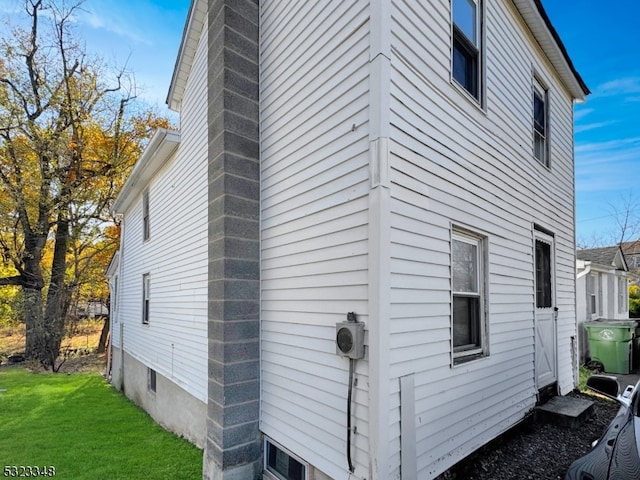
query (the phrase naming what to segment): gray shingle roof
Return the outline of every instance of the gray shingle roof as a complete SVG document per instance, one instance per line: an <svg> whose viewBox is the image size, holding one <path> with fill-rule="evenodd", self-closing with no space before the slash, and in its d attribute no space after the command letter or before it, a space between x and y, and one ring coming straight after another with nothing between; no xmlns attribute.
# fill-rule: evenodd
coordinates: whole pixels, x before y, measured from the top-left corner
<svg viewBox="0 0 640 480"><path fill-rule="evenodd" d="M608 247L578 250L576 254L579 260L589 261L593 263L605 266L614 266L616 255L620 249L617 245L612 247Z"/></svg>

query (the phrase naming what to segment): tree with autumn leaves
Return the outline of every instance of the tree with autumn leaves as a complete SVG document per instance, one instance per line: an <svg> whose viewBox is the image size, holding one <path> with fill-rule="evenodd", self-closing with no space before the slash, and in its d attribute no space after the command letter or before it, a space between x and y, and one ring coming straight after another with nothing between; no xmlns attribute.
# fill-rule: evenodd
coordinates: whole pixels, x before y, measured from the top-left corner
<svg viewBox="0 0 640 480"><path fill-rule="evenodd" d="M83 295L87 298L106 295L102 275L118 243L118 229L106 228L111 204L153 130L158 127L168 127L168 121L140 108L131 87L132 83L123 70L115 71L87 53L73 35L72 23L79 4L71 6L52 0L25 0L24 4L29 28L16 28L0 41L0 244L4 266L0 278L0 289L20 287L22 299L22 314L26 329L25 355L55 370L71 304Z"/></svg>

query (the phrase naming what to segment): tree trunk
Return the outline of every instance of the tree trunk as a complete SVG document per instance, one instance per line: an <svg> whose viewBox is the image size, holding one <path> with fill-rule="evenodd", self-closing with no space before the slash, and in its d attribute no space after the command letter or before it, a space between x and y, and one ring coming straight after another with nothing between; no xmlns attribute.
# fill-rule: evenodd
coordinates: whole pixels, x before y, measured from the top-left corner
<svg viewBox="0 0 640 480"><path fill-rule="evenodd" d="M51 278L47 295L47 301L44 318L44 322L47 328L47 332L43 355L40 359L45 366L53 368L60 351L60 347L64 333L67 302L67 294L65 282L66 260L69 238L69 222L65 213L61 212L58 216L51 273Z"/></svg>
<svg viewBox="0 0 640 480"><path fill-rule="evenodd" d="M42 252L46 239L46 234L40 235L29 232L25 238L25 251L23 255L24 269L21 282L24 296L24 305L25 337L25 357L29 359L40 359L45 333L42 290L44 286L44 282L40 263L42 256Z"/></svg>
<svg viewBox="0 0 640 480"><path fill-rule="evenodd" d="M43 345L45 336L42 305L42 291L38 289L23 287L24 303L24 313L26 336L25 343L25 357L29 359L40 358L41 345Z"/></svg>
<svg viewBox="0 0 640 480"><path fill-rule="evenodd" d="M104 322L99 342L97 349L97 353L101 354L105 352L106 350L107 341L110 329L110 321L109 317L104 317Z"/></svg>

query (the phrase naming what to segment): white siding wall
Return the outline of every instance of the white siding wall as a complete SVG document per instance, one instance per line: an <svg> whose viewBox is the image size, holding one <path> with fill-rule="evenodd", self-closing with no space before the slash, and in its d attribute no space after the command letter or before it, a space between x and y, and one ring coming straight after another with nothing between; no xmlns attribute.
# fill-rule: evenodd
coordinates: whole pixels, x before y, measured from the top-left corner
<svg viewBox="0 0 640 480"><path fill-rule="evenodd" d="M558 328L559 386L564 394L573 388L571 337L575 335L575 273L573 212L572 101L540 54L508 1L486 2L486 111L481 110L450 83L450 1L395 0L393 4L391 141L392 231L391 382L396 387L391 399L392 439L400 433L398 377L415 372L418 478L432 478L522 418L535 402L534 365L534 298L533 223L538 224L556 234L556 304L559 308ZM490 357L451 367L450 306L450 224L469 227L487 236L489 253L488 269ZM532 83L534 70L550 88L551 170L544 168L532 155ZM397 475L400 461L399 441L394 441L391 462Z"/></svg>
<svg viewBox="0 0 640 480"><path fill-rule="evenodd" d="M262 431L334 479L348 479L346 448L348 361L335 354L335 323L346 320L346 312L356 312L360 320L367 321L368 161L368 58L369 50L368 3L364 1L284 2L274 0L261 2L261 164L262 267L261 352L262 357L261 424ZM355 478L368 477L367 434L367 361L360 360L357 369L358 385L354 394L354 424L359 432L354 437L353 460L356 465Z"/></svg>
<svg viewBox="0 0 640 480"><path fill-rule="evenodd" d="M206 63L206 29L204 29L181 109L182 128L180 145L174 155L151 181L149 187L150 223L150 240L142 242L142 203L140 196L125 213L123 238L120 307L118 318L124 326L124 348L126 352L183 388L198 399L207 401L207 184ZM141 324L142 304L142 275L149 272L151 280L149 325Z"/></svg>

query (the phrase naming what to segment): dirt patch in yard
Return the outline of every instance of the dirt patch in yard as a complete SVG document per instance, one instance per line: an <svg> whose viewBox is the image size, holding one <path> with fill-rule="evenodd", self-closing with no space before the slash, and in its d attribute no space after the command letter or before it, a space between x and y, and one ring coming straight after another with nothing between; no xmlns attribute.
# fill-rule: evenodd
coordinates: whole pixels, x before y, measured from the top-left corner
<svg viewBox="0 0 640 480"><path fill-rule="evenodd" d="M619 405L615 402L579 393L572 393L571 395L594 401L594 415L581 426L576 428L567 428L552 424L537 423L531 417L476 452L436 479L440 480L562 480L571 463L587 453L591 448L591 443L600 437L619 409Z"/></svg>
<svg viewBox="0 0 640 480"><path fill-rule="evenodd" d="M61 366L60 365L59 373L94 372L103 373L106 369L106 354L88 353L82 353L67 358ZM46 371L42 366L35 367L35 371ZM61 362L60 358L57 362Z"/></svg>
<svg viewBox="0 0 640 480"><path fill-rule="evenodd" d="M86 319L75 324L70 336L64 338L61 347L61 354L56 362L56 366L63 362L59 372L68 373L92 371L103 372L106 367L106 354L95 354L104 322L104 319ZM0 327L0 366L6 366L11 363L10 358L14 355L22 356L25 348L25 328L23 323L10 327ZM33 371L45 371L37 362L27 362L18 364Z"/></svg>
<svg viewBox="0 0 640 480"><path fill-rule="evenodd" d="M66 373L68 374L82 372L96 372L101 374L105 372L106 368L106 354L88 353L83 353L68 357L60 367L57 373ZM36 361L27 361L21 363L11 364L4 362L0 365L0 369L7 368L24 368L30 371L40 373L52 372L46 369ZM58 366L63 359L58 359Z"/></svg>

